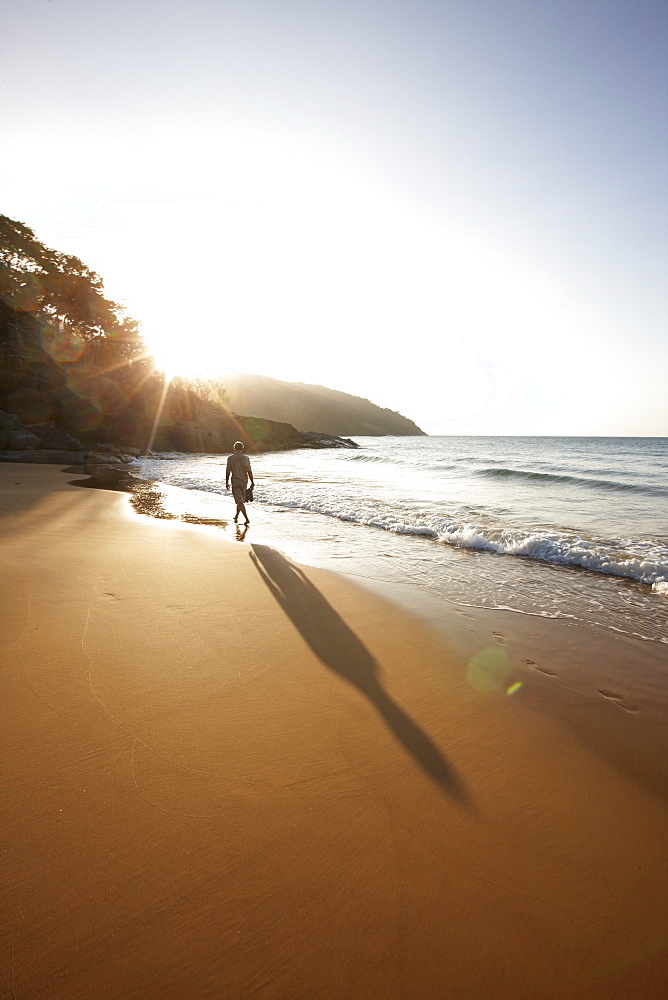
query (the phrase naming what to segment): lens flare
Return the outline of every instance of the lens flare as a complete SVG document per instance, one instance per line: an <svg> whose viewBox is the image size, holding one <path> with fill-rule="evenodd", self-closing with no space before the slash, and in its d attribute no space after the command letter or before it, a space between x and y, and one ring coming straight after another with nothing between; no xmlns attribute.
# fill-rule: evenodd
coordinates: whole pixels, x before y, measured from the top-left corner
<svg viewBox="0 0 668 1000"><path fill-rule="evenodd" d="M145 453L150 454L164 406L170 382L170 378L165 371L164 377L163 386L159 402L156 411L149 439Z"/></svg>
<svg viewBox="0 0 668 1000"><path fill-rule="evenodd" d="M506 688L511 670L507 652L499 647L486 647L479 652L469 661L466 674L468 682L475 690L481 693L488 693L507 689Z"/></svg>

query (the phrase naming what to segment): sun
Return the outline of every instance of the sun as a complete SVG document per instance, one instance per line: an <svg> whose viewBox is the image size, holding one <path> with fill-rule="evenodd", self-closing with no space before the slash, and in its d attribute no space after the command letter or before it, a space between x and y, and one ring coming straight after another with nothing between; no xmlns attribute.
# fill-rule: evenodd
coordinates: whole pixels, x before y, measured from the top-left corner
<svg viewBox="0 0 668 1000"><path fill-rule="evenodd" d="M416 326L426 331L437 322L440 262L434 246L435 229L361 172L305 146L270 136L242 136L221 145L210 158L216 165L215 176L200 175L196 188L167 204L159 199L134 206L133 232L127 235L142 263L125 286L127 300L160 369L180 376L210 378L229 370L244 370L325 384L348 379L352 367L379 361L377 343L413 336ZM173 159L170 168L178 173L179 163Z"/></svg>
<svg viewBox="0 0 668 1000"><path fill-rule="evenodd" d="M480 233L461 231L423 213L417 200L408 203L358 166L295 140L241 131L195 142L181 136L164 138L170 155L156 172L155 194L128 205L130 223L119 235L119 256L125 255L127 266L122 278L127 311L138 320L158 368L172 377L216 379L230 372L247 371L289 381L315 383L373 398L384 405L411 407L430 394L456 413L488 406L488 373L503 379L510 369L509 344L522 365L547 363L554 343L568 326L556 305L561 296L527 266L485 242ZM195 176L189 157L195 147L202 153ZM422 373L413 386L406 386L407 361L410 371ZM545 301L553 305L546 316Z"/></svg>

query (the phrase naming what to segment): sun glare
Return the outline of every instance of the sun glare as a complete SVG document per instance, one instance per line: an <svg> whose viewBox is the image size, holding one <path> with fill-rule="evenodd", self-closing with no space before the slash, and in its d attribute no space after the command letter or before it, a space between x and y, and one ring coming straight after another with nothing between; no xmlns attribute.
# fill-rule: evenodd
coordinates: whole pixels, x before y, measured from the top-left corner
<svg viewBox="0 0 668 1000"><path fill-rule="evenodd" d="M499 300L509 292L496 259L456 232L448 232L363 176L310 150L274 138L240 137L221 145L210 158L216 165L215 174L200 173L199 186L166 205L161 198L132 206L136 238L145 241L144 267L128 297L137 305L147 342L161 368L173 374L206 377L246 366L244 354L252 355L252 370L296 378L312 373L344 375L352 362L374 364L407 343L419 350L420 339L448 341L475 328L479 342L499 330ZM176 160L170 166L176 177L185 165Z"/></svg>
<svg viewBox="0 0 668 1000"><path fill-rule="evenodd" d="M138 320L158 367L170 377L215 378L231 371L251 371L291 381L315 382L371 398L382 405L424 412L425 401L432 400L434 412L474 416L487 411L500 398L511 399L516 384L550 366L556 347L565 352L581 323L555 279L491 240L485 230L427 215L417 199L409 202L376 181L361 165L304 142L228 128L219 135L167 131L136 142L132 190L95 224L107 228L90 260L104 277L110 295L126 303L129 314ZM108 187L126 166L111 153L97 182ZM406 384L406 358L420 377ZM584 365L583 343L574 344Z"/></svg>

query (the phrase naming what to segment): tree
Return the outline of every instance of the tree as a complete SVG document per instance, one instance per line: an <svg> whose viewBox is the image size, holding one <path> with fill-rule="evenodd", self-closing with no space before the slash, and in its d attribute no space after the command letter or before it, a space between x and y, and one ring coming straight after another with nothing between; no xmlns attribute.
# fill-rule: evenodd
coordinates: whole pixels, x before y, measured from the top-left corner
<svg viewBox="0 0 668 1000"><path fill-rule="evenodd" d="M215 379L192 379L188 384L191 389L202 399L224 408L228 406L230 396L223 384Z"/></svg>
<svg viewBox="0 0 668 1000"><path fill-rule="evenodd" d="M48 325L52 344L62 350L68 347L76 347L78 357L85 345L99 345L99 341L107 341L105 352L127 362L144 351L137 323L124 315L123 307L103 296L103 280L77 257L52 250L38 240L32 229L22 223L0 214L0 297L14 309L32 313Z"/></svg>

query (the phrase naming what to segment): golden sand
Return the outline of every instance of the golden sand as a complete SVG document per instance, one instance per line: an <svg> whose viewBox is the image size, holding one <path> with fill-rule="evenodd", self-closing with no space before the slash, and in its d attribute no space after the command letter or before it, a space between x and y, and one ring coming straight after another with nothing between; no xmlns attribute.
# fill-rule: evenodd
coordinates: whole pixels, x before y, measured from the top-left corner
<svg viewBox="0 0 668 1000"><path fill-rule="evenodd" d="M624 1000L663 998L668 980L668 806L665 795L665 702L661 693L662 649L550 622L466 611L435 627L340 575L297 566L276 550L247 538L240 546L217 531L139 517L121 493L76 489L77 475L51 466L0 465L0 574L3 590L2 643L2 997L38 1000L215 998L421 1000L496 998Z"/></svg>

